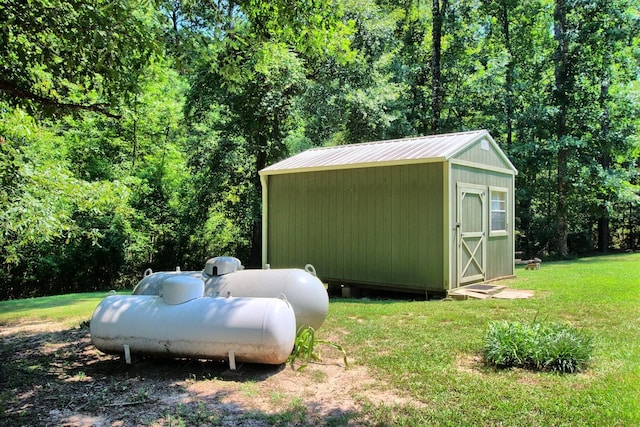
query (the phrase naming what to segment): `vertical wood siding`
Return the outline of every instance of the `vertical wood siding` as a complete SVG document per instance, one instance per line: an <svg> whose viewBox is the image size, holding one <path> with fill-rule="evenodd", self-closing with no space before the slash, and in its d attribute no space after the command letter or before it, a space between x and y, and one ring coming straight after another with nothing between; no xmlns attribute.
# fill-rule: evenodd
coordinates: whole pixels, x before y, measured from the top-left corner
<svg viewBox="0 0 640 427"><path fill-rule="evenodd" d="M482 149L482 142L478 141L459 153L456 154L455 158L461 160L470 161L478 164L502 168L509 170L511 169L511 165L505 161L505 159L495 150L491 144L488 144L488 149Z"/></svg>
<svg viewBox="0 0 640 427"><path fill-rule="evenodd" d="M509 232L507 236L489 236L490 224L486 226L487 233L486 280L512 275L514 274L513 232L511 231L514 223L513 201L514 195L514 180L513 176L506 174L466 167L458 165L453 165L451 175L451 191L455 191L456 182L486 186L488 199L489 195L489 186L508 188L507 196L508 200L507 219ZM456 252L456 248L453 244L450 253L451 259L455 260ZM490 209L490 202L487 198L487 209ZM487 220L490 221L490 215L487 215ZM454 209L456 205L452 205Z"/></svg>
<svg viewBox="0 0 640 427"><path fill-rule="evenodd" d="M443 271L445 251L443 247L443 162L409 165L363 168L273 175L269 176L268 261L274 268L301 267L308 263L313 263L322 279L367 284L411 290L442 290L447 272Z"/></svg>

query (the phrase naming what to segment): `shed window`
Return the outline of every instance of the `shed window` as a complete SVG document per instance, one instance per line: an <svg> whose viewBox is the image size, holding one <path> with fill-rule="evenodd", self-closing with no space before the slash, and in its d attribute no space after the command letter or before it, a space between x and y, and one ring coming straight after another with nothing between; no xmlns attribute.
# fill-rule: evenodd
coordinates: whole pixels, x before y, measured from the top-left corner
<svg viewBox="0 0 640 427"><path fill-rule="evenodd" d="M491 235L507 234L507 190L500 188L490 188L490 202L491 210L490 214L491 228L490 226Z"/></svg>

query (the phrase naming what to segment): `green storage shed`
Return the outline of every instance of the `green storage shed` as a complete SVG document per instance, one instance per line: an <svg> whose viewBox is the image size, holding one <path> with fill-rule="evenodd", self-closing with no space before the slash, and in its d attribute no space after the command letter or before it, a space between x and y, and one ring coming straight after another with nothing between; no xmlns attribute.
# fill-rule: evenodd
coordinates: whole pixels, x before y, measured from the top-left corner
<svg viewBox="0 0 640 427"><path fill-rule="evenodd" d="M309 263L314 265L320 278L330 283L415 293L442 293L460 286L514 275L514 183L517 170L486 130L466 132L311 149L260 170L263 195L263 263L275 268L298 267Z"/></svg>

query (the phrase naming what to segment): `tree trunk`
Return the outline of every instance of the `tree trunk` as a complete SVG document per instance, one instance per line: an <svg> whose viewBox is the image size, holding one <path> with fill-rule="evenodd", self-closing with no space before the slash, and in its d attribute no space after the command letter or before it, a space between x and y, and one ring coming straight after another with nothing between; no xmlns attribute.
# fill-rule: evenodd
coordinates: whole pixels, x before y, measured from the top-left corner
<svg viewBox="0 0 640 427"><path fill-rule="evenodd" d="M599 163L604 171L608 171L611 163L611 158L609 141L610 125L608 104L609 96L609 85L608 78L604 78L601 86L600 97L600 103L603 109L603 117L601 126L602 132L601 138L602 142L601 155L599 159ZM600 252L607 252L610 245L610 219L608 210L606 200L602 200L600 206L601 214L598 220L598 240L597 247Z"/></svg>
<svg viewBox="0 0 640 427"><path fill-rule="evenodd" d="M137 99L138 101L137 94L134 100L134 116L132 132L132 161L131 168L133 173L135 169L136 161L138 153L137 129L138 114L137 113Z"/></svg>
<svg viewBox="0 0 640 427"><path fill-rule="evenodd" d="M442 99L441 53L441 47L443 20L446 10L447 4L447 0L433 0L432 7L433 22L432 35L432 59L431 63L432 69L432 109L431 134L437 134L440 130L441 107Z"/></svg>
<svg viewBox="0 0 640 427"><path fill-rule="evenodd" d="M567 32L567 22L566 18L567 10L565 0L556 0L554 11L554 35L557 45L554 56L555 86L554 97L558 112L556 118L556 136L559 146L557 154L557 202L556 209L557 231L557 250L559 256L564 257L568 256L568 174L569 150L566 144L567 130L567 115L569 99L567 94L569 81L568 60L568 52L569 42Z"/></svg>
<svg viewBox="0 0 640 427"><path fill-rule="evenodd" d="M557 250L559 256L564 257L568 256L568 165L568 151L565 147L558 150L557 159L557 203L556 208L557 230Z"/></svg>
<svg viewBox="0 0 640 427"><path fill-rule="evenodd" d="M610 221L608 215L602 215L598 220L598 250L603 253L608 251L610 243Z"/></svg>
<svg viewBox="0 0 640 427"><path fill-rule="evenodd" d="M257 215L252 227L250 258L248 263L248 267L257 268L261 267L262 261L262 227L261 210ZM258 195L262 191L260 178L258 172L266 167L267 156L266 155L266 143L262 144L258 144L258 150L256 154L256 167L254 181L254 185Z"/></svg>
<svg viewBox="0 0 640 427"><path fill-rule="evenodd" d="M505 110L507 133L507 138L506 142L508 147L512 144L513 138L513 82L514 64L511 46L508 1L503 1L500 13L500 18L503 29L505 49L509 55L509 59L506 65L505 76L505 91L506 95L505 104Z"/></svg>

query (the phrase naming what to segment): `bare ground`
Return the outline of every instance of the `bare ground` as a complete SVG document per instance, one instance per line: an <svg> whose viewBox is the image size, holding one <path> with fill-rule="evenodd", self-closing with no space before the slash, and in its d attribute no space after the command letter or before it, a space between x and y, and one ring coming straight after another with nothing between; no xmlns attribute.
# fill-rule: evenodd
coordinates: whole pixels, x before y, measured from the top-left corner
<svg viewBox="0 0 640 427"><path fill-rule="evenodd" d="M345 369L341 354L331 348L322 348L323 363L311 364L300 372L287 365L242 364L236 371L230 371L224 362L193 360L140 359L128 366L117 356L101 354L92 344L87 324L76 328L50 323L3 325L0 334L0 426L122 426L145 425L157 426L180 425L263 426L342 425L355 426L376 424L365 415L372 405L402 406L408 404L401 391L391 389L351 358L349 368Z"/></svg>

